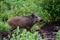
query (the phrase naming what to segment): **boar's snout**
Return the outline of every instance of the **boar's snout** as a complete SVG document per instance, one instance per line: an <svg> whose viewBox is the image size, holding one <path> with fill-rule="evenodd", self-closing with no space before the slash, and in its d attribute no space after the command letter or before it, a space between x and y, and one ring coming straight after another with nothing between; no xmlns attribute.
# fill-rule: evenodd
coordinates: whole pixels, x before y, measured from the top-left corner
<svg viewBox="0 0 60 40"><path fill-rule="evenodd" d="M40 22L44 20L40 17L39 16L37 21L41 21Z"/></svg>
<svg viewBox="0 0 60 40"><path fill-rule="evenodd" d="M44 20L42 19L39 21L42 22Z"/></svg>

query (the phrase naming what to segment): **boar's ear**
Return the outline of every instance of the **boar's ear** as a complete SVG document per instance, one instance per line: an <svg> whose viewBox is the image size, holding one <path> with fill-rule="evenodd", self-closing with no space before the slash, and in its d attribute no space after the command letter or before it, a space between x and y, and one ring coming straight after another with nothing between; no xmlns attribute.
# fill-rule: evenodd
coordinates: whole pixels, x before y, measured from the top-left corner
<svg viewBox="0 0 60 40"><path fill-rule="evenodd" d="M31 16L34 17L35 15L36 14L32 13Z"/></svg>

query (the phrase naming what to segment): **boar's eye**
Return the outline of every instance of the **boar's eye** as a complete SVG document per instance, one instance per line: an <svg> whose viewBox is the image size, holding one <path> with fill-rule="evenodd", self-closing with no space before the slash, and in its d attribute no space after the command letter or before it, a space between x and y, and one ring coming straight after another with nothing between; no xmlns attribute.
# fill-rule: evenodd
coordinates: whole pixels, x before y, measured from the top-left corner
<svg viewBox="0 0 60 40"><path fill-rule="evenodd" d="M37 18L39 17L34 17Z"/></svg>

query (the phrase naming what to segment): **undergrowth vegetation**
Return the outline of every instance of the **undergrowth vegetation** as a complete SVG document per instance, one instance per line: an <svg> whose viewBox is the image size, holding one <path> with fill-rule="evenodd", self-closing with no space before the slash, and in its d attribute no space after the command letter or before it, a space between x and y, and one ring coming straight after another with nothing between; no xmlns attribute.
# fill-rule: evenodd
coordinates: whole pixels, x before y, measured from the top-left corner
<svg viewBox="0 0 60 40"><path fill-rule="evenodd" d="M27 31L26 29L22 30L21 29L20 31L18 26L17 29L14 33L16 34L12 34L12 36L11 40L42 40L42 39L38 33L36 32L30 33L32 32ZM22 32L21 33L21 31L22 31Z"/></svg>
<svg viewBox="0 0 60 40"><path fill-rule="evenodd" d="M10 28L10 27L7 22L7 20L13 18L11 17L20 16L27 16L33 13L34 13L40 17L44 19L43 20L46 22L57 21L60 19L60 0L0 0L0 32L8 32ZM23 30L20 29L19 31L19 27L16 31L13 32L12 37L10 40L42 40L40 35L36 32L34 30L38 29L39 27L37 26L42 24L44 23L39 23L38 25L38 23L34 25L31 30L34 32L32 33L25 30L27 29L21 29ZM60 30L57 34L57 40L60 40ZM5 38L4 40L6 40ZM15 32L15 33L14 34L14 32ZM58 37L58 35L59 35L59 36Z"/></svg>

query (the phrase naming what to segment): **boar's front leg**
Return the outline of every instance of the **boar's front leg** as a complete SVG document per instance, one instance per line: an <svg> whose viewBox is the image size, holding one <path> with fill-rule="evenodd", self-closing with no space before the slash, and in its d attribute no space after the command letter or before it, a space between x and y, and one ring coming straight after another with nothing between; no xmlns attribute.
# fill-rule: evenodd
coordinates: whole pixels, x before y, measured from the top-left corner
<svg viewBox="0 0 60 40"><path fill-rule="evenodd" d="M9 36L10 34L9 40L12 36L12 31L16 29L16 26L13 26L13 24L9 30Z"/></svg>
<svg viewBox="0 0 60 40"><path fill-rule="evenodd" d="M31 27L26 27L27 31L30 31L31 33Z"/></svg>

